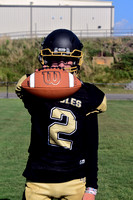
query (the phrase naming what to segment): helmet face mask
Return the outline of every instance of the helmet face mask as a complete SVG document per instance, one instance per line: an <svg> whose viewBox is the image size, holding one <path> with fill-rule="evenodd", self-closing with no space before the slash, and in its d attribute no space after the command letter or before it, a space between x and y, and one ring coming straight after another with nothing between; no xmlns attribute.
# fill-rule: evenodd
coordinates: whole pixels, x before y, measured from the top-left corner
<svg viewBox="0 0 133 200"><path fill-rule="evenodd" d="M55 62L64 61L64 63L69 61L73 61L73 66L72 64L70 72L74 72L78 70L79 69L81 64L82 64L83 54L81 50L83 46L82 44L76 35L72 32L68 30L64 29L58 29L49 34L43 42L42 45L42 49L39 55L39 60L42 66L47 65L50 67L51 67L52 61L56 60L55 61Z"/></svg>

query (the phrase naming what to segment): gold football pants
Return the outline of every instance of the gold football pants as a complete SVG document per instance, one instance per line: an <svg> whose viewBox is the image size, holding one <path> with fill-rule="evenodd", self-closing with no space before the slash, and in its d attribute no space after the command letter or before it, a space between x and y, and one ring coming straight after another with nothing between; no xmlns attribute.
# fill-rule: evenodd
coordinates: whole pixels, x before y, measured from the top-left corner
<svg viewBox="0 0 133 200"><path fill-rule="evenodd" d="M67 200L82 200L83 195L85 191L85 179L76 179L71 181L60 183L37 183L28 181L26 182L25 193L26 200L50 200L56 198L56 199Z"/></svg>

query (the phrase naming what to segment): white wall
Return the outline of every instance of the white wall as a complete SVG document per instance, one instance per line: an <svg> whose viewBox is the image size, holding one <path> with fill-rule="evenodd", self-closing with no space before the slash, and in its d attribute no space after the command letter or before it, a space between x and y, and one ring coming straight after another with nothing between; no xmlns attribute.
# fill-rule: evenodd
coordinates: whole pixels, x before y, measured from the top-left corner
<svg viewBox="0 0 133 200"><path fill-rule="evenodd" d="M0 7L0 33L16 32L25 31L29 31L30 21L30 14L29 10L31 10L27 7L28 8L18 7L4 7L6 8Z"/></svg>
<svg viewBox="0 0 133 200"><path fill-rule="evenodd" d="M59 28L66 28L72 30L79 35L83 36L91 36L95 34L100 33L99 37L100 36L104 36L110 33L113 28L114 20L114 8L111 6L79 6L81 7L75 6L20 6L0 6L0 36L4 35L4 34L8 35L13 36L12 32L16 35L21 35L21 34L29 36L31 35L43 36L53 30ZM14 33L19 31L20 33Z"/></svg>
<svg viewBox="0 0 133 200"><path fill-rule="evenodd" d="M50 31L59 28L64 28L70 29L70 8L63 8L59 7L53 8L50 7L46 8L33 8L33 29L34 31L36 26L37 30L43 31L46 30Z"/></svg>

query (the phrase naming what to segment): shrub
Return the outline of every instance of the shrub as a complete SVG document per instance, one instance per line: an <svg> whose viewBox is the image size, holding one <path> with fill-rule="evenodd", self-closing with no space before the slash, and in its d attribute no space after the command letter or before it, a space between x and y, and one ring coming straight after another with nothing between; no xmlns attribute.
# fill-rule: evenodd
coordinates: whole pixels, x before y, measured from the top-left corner
<svg viewBox="0 0 133 200"><path fill-rule="evenodd" d="M107 82L123 82L133 80L133 45L132 38L95 38L81 39L84 46L83 50L84 58L84 62L81 67L80 76L83 81L92 82L98 82L102 83ZM39 63L37 58L40 50L41 43L43 40L42 38L28 39L11 40L8 38L0 39L0 81L17 81L23 74L27 73L31 73L37 68L41 67ZM99 65L94 67L92 63L92 58L95 56L110 56L115 55L113 54L117 55L116 63L111 66L111 68Z"/></svg>

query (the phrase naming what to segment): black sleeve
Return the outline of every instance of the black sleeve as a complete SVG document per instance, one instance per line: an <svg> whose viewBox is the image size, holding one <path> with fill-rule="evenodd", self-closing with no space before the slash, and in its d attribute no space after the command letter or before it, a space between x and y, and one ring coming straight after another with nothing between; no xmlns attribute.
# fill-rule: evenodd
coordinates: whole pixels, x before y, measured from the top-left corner
<svg viewBox="0 0 133 200"><path fill-rule="evenodd" d="M89 111L87 108L86 111L88 116L90 113L94 113L94 112L98 113L105 112L107 108L106 96L105 95L101 90L94 85L93 84L85 83L84 83L83 87L87 90L88 94L88 105Z"/></svg>
<svg viewBox="0 0 133 200"><path fill-rule="evenodd" d="M36 106L34 105L37 105L37 98L31 94L24 90L23 91L23 99L22 100L24 104L24 107L28 110L29 114L32 114L33 107L35 109Z"/></svg>
<svg viewBox="0 0 133 200"><path fill-rule="evenodd" d="M86 147L85 150L86 148L86 187L91 187L97 189L98 187L97 180L98 182L98 176L97 178L98 170L98 123L97 114L91 114L87 117L86 118L86 139L85 143Z"/></svg>

